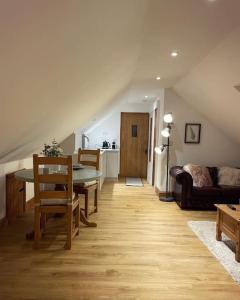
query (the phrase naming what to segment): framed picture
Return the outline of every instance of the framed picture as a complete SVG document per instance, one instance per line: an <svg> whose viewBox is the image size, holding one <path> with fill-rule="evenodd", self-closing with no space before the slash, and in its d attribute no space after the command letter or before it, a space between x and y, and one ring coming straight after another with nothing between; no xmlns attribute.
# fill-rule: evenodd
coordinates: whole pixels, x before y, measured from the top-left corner
<svg viewBox="0 0 240 300"><path fill-rule="evenodd" d="M199 123L186 123L185 126L185 138L184 142L187 143L194 144L198 144L200 143L201 133L201 124Z"/></svg>

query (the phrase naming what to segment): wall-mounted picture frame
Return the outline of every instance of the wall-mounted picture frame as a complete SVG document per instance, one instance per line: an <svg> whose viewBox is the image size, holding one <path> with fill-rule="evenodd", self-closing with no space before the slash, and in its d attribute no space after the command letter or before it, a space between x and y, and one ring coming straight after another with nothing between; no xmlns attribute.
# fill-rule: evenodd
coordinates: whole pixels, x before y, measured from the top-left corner
<svg viewBox="0 0 240 300"><path fill-rule="evenodd" d="M201 135L201 124L199 123L186 123L185 126L185 135L184 142L188 144L198 144L200 143Z"/></svg>

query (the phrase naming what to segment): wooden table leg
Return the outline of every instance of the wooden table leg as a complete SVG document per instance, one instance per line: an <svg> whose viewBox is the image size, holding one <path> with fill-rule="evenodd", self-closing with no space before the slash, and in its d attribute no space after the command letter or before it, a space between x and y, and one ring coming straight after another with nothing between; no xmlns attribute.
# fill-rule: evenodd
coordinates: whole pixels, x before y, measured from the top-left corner
<svg viewBox="0 0 240 300"><path fill-rule="evenodd" d="M97 227L97 223L93 222L91 222L86 218L84 209L80 209L80 221L85 225L89 227ZM26 234L26 240L34 240L34 230L31 231L27 233ZM41 227L42 231L43 231L42 225Z"/></svg>
<svg viewBox="0 0 240 300"><path fill-rule="evenodd" d="M90 222L87 218L85 214L86 213L84 209L80 209L80 221L85 225L89 227L97 227L97 224L94 222ZM76 194L77 196L79 195L77 194ZM86 198L86 195L85 196Z"/></svg>
<svg viewBox="0 0 240 300"><path fill-rule="evenodd" d="M216 239L217 241L221 241L222 239L221 224L221 213L220 209L217 209L217 216L216 231Z"/></svg>
<svg viewBox="0 0 240 300"><path fill-rule="evenodd" d="M87 218L86 219L84 209L80 209L80 221L85 225L89 227L97 227L97 224L94 222L89 222Z"/></svg>

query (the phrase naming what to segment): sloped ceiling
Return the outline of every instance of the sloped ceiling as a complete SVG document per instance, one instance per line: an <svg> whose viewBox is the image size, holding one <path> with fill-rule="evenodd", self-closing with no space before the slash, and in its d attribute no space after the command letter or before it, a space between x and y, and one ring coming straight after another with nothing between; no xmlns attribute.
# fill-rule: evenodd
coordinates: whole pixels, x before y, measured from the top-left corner
<svg viewBox="0 0 240 300"><path fill-rule="evenodd" d="M60 141L73 132L76 127L80 127L118 95L122 93L130 85L157 88L175 86L176 91L184 96L193 105L212 118L206 108L209 103L213 106L220 103L216 101L220 93L219 86L215 83L213 92L209 81L203 85L206 73L209 72L206 61L217 46L229 39L239 25L240 0L217 0L211 3L206 0L120 0L44 0L40 1L24 0L4 0L0 5L0 133L1 138L0 149L0 162L23 158L30 154L54 137ZM227 53L217 72L217 65L212 67L216 69L214 81L220 83L222 91L227 81L222 82L222 68L229 68L228 78L231 78L227 85L233 86ZM235 56L231 63L236 71L234 75L235 85L240 83L237 79L237 52L234 44L226 51L232 51ZM215 118L216 124L223 127L228 126L227 132L237 139L237 134L232 134L232 125L230 121L223 124ZM228 113L233 112L238 93L235 89L229 96L232 100ZM192 81L191 72L196 72L201 67L201 74ZM169 55L172 50L179 50L179 56L174 59ZM157 74L163 78L160 82L154 81ZM206 102L199 106L199 99ZM191 84L199 89L188 88ZM237 124L237 118L233 121Z"/></svg>
<svg viewBox="0 0 240 300"><path fill-rule="evenodd" d="M240 0L217 0L213 2L206 0L153 0L151 6L146 23L146 32L141 53L133 79L141 83L146 82L151 82L156 76L160 76L162 80L157 83L162 87L171 87L189 72L205 58L209 53L213 49L235 29L240 23L239 13L240 9ZM177 51L180 55L176 58L172 58L170 54L172 51Z"/></svg>
<svg viewBox="0 0 240 300"><path fill-rule="evenodd" d="M240 121L239 117L240 107L240 92L234 87L240 85L240 27L239 27L221 43L196 67L184 78L177 83L174 88L177 93L179 94L194 107L203 114L219 128L235 141L240 144Z"/></svg>
<svg viewBox="0 0 240 300"><path fill-rule="evenodd" d="M1 138L0 149L0 162L24 157L54 137L60 141L72 132L76 126L80 126L124 88L130 81L135 70L141 44L145 16L147 9L148 2L144 0L94 0L75 0L43 0L39 1L25 0L1 1L0 8L0 97L1 101L0 134Z"/></svg>

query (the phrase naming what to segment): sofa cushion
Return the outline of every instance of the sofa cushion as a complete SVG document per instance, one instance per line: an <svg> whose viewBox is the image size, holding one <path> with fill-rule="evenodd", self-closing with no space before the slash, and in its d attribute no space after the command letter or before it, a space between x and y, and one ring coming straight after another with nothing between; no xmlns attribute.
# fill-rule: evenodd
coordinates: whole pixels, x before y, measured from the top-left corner
<svg viewBox="0 0 240 300"><path fill-rule="evenodd" d="M189 164L186 165L182 168L191 175L193 179L193 186L196 187L206 187L213 186L213 183L210 175L208 169L204 166Z"/></svg>
<svg viewBox="0 0 240 300"><path fill-rule="evenodd" d="M208 170L211 177L212 181L214 187L218 187L218 168L216 167L207 167Z"/></svg>
<svg viewBox="0 0 240 300"><path fill-rule="evenodd" d="M219 185L235 186L240 186L240 170L235 168L227 167L220 167L218 171L218 183Z"/></svg>
<svg viewBox="0 0 240 300"><path fill-rule="evenodd" d="M221 189L216 187L193 187L192 191L192 195L194 196L203 197L219 197L220 199L221 193Z"/></svg>

